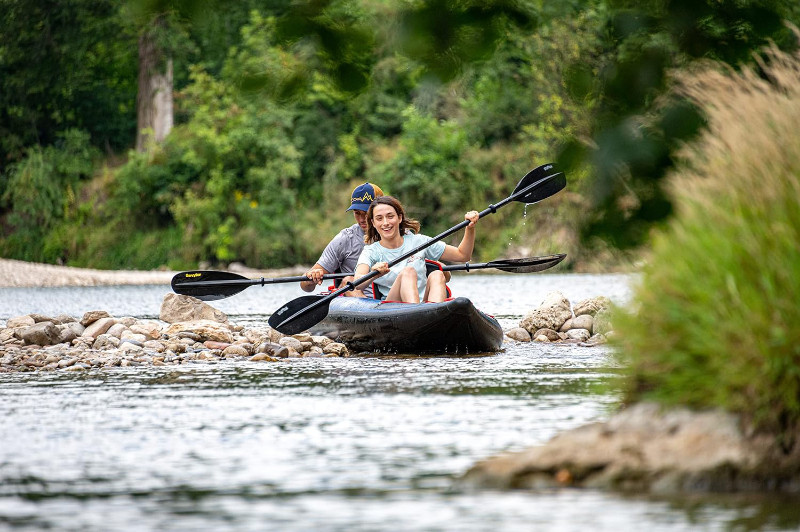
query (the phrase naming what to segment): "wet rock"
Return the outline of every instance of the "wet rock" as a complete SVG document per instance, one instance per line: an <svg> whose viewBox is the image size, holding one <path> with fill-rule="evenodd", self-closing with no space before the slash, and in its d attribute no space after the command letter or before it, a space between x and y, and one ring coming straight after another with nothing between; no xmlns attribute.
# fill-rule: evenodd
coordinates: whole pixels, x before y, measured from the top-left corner
<svg viewBox="0 0 800 532"><path fill-rule="evenodd" d="M325 336L312 336L311 339L313 345L323 348L334 341L330 338Z"/></svg>
<svg viewBox="0 0 800 532"><path fill-rule="evenodd" d="M56 324L53 319L52 317L34 313L28 315L33 319L35 323L48 322L50 322Z"/></svg>
<svg viewBox="0 0 800 532"><path fill-rule="evenodd" d="M256 354L266 354L272 357L283 358L287 358L289 355L289 349L282 345L270 342L263 342L256 347Z"/></svg>
<svg viewBox="0 0 800 532"><path fill-rule="evenodd" d="M86 327L100 319L105 318L110 318L111 316L107 311L103 310L93 310L85 313L79 323L85 327Z"/></svg>
<svg viewBox="0 0 800 532"><path fill-rule="evenodd" d="M305 333L300 333L292 335L292 337L304 343L307 342L312 342L312 338L311 334L307 333L303 332Z"/></svg>
<svg viewBox="0 0 800 532"><path fill-rule="evenodd" d="M589 424L557 435L544 445L488 459L477 464L468 471L459 482L462 487L519 488L542 488L567 484L579 487L610 489L642 493L672 494L682 492L783 491L796 493L800 484L800 457L797 452L785 453L779 449L774 436L755 434L743 427L735 416L720 410L698 412L683 408L666 410L652 403L639 403L619 412L606 422Z"/></svg>
<svg viewBox="0 0 800 532"><path fill-rule="evenodd" d="M287 336L280 339L278 343L281 345L300 353L303 351L303 346L301 341L291 336Z"/></svg>
<svg viewBox="0 0 800 532"><path fill-rule="evenodd" d="M583 347L592 347L604 344L608 342L605 336L601 334L595 334L589 338L586 342L582 342L580 345Z"/></svg>
<svg viewBox="0 0 800 532"><path fill-rule="evenodd" d="M322 351L326 354L334 354L340 356L345 357L349 356L349 352L346 346L342 343L332 342L324 347Z"/></svg>
<svg viewBox="0 0 800 532"><path fill-rule="evenodd" d="M198 320L222 323L228 323L228 318L226 314L212 307L206 303L194 297L179 294L169 293L164 297L161 308L159 318L163 321L172 324L183 322L200 321Z"/></svg>
<svg viewBox="0 0 800 532"><path fill-rule="evenodd" d="M227 357L249 357L250 353L246 349L239 345L233 344L235 345L230 345L222 351L222 356Z"/></svg>
<svg viewBox="0 0 800 532"><path fill-rule="evenodd" d="M520 342L531 342L531 336L529 332L525 329L521 327L511 329L505 333L510 339Z"/></svg>
<svg viewBox="0 0 800 532"><path fill-rule="evenodd" d="M555 330L557 331L572 315L569 300L559 292L550 292L545 298L540 306L527 314L520 323L520 326L526 329L529 333L533 334L536 330L544 328Z"/></svg>
<svg viewBox="0 0 800 532"><path fill-rule="evenodd" d="M277 362L280 360L277 358L272 357L265 353L258 353L248 359L251 361L262 361Z"/></svg>
<svg viewBox="0 0 800 532"><path fill-rule="evenodd" d="M548 343L550 342L550 340L546 335L542 334L541 335L537 335L534 340L535 341L537 342Z"/></svg>
<svg viewBox="0 0 800 532"><path fill-rule="evenodd" d="M51 345L59 342L59 331L53 323L49 321L36 323L28 327L22 328L18 333L19 337L23 340L26 345Z"/></svg>

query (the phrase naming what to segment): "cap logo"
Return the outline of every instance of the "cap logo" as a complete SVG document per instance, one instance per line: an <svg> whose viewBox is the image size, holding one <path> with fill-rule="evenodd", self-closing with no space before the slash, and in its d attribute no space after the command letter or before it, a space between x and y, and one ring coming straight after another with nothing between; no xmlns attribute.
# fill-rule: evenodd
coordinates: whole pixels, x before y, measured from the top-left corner
<svg viewBox="0 0 800 532"><path fill-rule="evenodd" d="M366 191L362 197L352 197L351 202L351 203L355 203L358 202L362 203L367 202L364 200L369 200L370 202L374 201L374 199L370 193Z"/></svg>

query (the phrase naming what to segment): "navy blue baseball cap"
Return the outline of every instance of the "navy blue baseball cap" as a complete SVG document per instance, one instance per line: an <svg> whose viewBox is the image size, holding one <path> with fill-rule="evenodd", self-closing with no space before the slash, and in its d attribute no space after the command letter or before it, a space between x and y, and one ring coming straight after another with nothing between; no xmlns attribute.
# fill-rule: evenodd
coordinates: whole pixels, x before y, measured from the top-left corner
<svg viewBox="0 0 800 532"><path fill-rule="evenodd" d="M366 182L365 183L356 187L353 191L351 198L351 204L347 211L356 210L367 211L371 203L378 197L384 195L383 191L376 185Z"/></svg>

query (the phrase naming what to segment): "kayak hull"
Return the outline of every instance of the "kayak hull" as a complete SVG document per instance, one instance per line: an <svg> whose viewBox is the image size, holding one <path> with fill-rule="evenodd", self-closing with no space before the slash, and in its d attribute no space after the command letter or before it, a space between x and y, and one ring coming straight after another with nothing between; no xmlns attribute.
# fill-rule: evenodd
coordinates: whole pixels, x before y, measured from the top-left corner
<svg viewBox="0 0 800 532"><path fill-rule="evenodd" d="M503 331L496 319L475 308L470 300L462 297L439 303L425 303L415 304L377 301L373 299L338 297L331 301L327 317L311 329L312 334L326 336L347 345L349 349L357 351L377 351L402 354L437 353L461 354L497 351L502 346Z"/></svg>

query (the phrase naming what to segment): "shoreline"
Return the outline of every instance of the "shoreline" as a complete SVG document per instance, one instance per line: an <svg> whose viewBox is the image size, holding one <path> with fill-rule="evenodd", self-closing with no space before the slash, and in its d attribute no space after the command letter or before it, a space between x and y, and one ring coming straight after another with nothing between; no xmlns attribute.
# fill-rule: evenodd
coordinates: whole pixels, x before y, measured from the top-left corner
<svg viewBox="0 0 800 532"><path fill-rule="evenodd" d="M51 287L80 286L170 284L172 278L179 271L159 270L102 270L28 262L12 259L0 258L0 288ZM309 267L303 266L272 270L258 270L232 264L227 270L248 277L270 277L302 275Z"/></svg>

